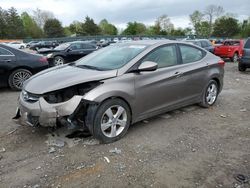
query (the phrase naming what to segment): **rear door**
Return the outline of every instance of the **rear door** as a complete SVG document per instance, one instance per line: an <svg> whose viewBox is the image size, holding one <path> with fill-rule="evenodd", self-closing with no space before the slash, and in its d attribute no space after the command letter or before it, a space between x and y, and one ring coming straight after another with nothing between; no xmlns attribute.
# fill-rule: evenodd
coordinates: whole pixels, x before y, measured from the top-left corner
<svg viewBox="0 0 250 188"><path fill-rule="evenodd" d="M83 50L82 53L82 57L91 53L96 50L96 46L90 43L86 43L84 44L83 42L82 46Z"/></svg>
<svg viewBox="0 0 250 188"><path fill-rule="evenodd" d="M9 70L13 67L16 60L15 55L11 52L5 48L4 47L0 47L0 86L6 86L8 78Z"/></svg>
<svg viewBox="0 0 250 188"><path fill-rule="evenodd" d="M207 83L208 64L206 62L204 57L206 56L207 52L198 48L188 45L182 44L178 44L179 50L180 50L182 66L181 64L180 69L182 74L181 77L185 83L185 84L182 85L183 92L181 96L182 96L182 101L189 102L199 100L203 90Z"/></svg>

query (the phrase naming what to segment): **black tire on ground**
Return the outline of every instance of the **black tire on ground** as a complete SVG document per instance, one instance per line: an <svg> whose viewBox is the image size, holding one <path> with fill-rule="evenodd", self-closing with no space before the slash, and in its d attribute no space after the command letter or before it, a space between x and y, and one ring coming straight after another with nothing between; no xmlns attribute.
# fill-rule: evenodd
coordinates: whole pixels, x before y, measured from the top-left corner
<svg viewBox="0 0 250 188"><path fill-rule="evenodd" d="M23 83L25 81L31 77L32 75L32 74L29 70L25 69L18 69L14 71L10 74L10 75L8 79L8 83L10 87L12 90L16 90L17 91L22 89Z"/></svg>
<svg viewBox="0 0 250 188"><path fill-rule="evenodd" d="M60 56L56 56L55 58L54 56L53 62L54 66L56 66L63 65L65 62L64 58Z"/></svg>
<svg viewBox="0 0 250 188"><path fill-rule="evenodd" d="M216 101L218 96L219 90L218 83L214 80L210 80L204 91L202 95L202 101L198 104L201 106L205 108L209 108L210 106L214 105L214 104ZM215 100L211 103L209 103L207 99L208 95L208 89L212 87L212 85L216 87L216 91Z"/></svg>
<svg viewBox="0 0 250 188"><path fill-rule="evenodd" d="M93 136L97 139L102 143L110 143L118 140L122 138L126 133L130 125L131 121L131 114L129 106L128 107L127 103L120 99L114 98L115 99L110 99L105 101L101 104L96 112L95 117L93 121ZM126 114L126 123L123 130L118 135L113 137L109 137L103 133L101 126L101 124L105 115L105 112L110 108L115 106L119 106L121 107L126 111L124 111ZM110 132L112 128L113 127L110 127Z"/></svg>
<svg viewBox="0 0 250 188"><path fill-rule="evenodd" d="M246 71L246 67L240 63L238 63L238 69L241 73L242 72Z"/></svg>
<svg viewBox="0 0 250 188"><path fill-rule="evenodd" d="M233 57L229 59L233 62L236 63L237 63L239 58L238 53L234 53Z"/></svg>

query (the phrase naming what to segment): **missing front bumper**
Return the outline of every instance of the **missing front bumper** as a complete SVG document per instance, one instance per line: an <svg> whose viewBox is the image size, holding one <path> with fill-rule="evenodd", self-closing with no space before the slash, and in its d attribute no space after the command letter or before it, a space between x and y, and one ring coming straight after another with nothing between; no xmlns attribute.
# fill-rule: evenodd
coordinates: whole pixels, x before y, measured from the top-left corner
<svg viewBox="0 0 250 188"><path fill-rule="evenodd" d="M74 96L69 100L65 102L54 104L50 104L46 102L42 97L38 99L40 100L34 103L31 103L24 101L20 96L19 101L19 106L16 115L13 119L16 123L23 125L35 126L39 125L45 127L55 127L58 120L58 119L72 115L75 111L81 102L82 98L82 96Z"/></svg>

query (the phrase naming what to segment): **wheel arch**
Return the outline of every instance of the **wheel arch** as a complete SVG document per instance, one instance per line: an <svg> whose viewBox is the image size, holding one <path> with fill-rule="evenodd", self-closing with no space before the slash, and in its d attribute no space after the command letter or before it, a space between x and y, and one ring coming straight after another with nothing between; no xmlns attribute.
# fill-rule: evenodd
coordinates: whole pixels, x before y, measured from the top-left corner
<svg viewBox="0 0 250 188"><path fill-rule="evenodd" d="M213 77L211 80L217 81L216 82L218 86L219 92L221 89L221 85L220 81L217 77Z"/></svg>

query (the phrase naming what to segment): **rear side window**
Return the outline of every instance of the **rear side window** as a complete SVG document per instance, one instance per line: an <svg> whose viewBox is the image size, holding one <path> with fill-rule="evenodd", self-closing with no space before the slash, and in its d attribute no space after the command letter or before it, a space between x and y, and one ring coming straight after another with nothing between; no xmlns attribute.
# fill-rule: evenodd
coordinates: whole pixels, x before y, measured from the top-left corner
<svg viewBox="0 0 250 188"><path fill-rule="evenodd" d="M8 56L13 55L11 52L3 48L0 48L0 55L3 56Z"/></svg>
<svg viewBox="0 0 250 188"><path fill-rule="evenodd" d="M76 43L72 44L70 48L73 50L78 50L82 49L82 45L79 43Z"/></svg>
<svg viewBox="0 0 250 188"><path fill-rule="evenodd" d="M202 45L202 47L208 47L212 45L211 42L207 41L201 41Z"/></svg>
<svg viewBox="0 0 250 188"><path fill-rule="evenodd" d="M245 46L243 47L249 49L250 49L250 40L249 38L246 42Z"/></svg>
<svg viewBox="0 0 250 188"><path fill-rule="evenodd" d="M196 41L192 43L196 45L197 45L201 47L201 42L200 41Z"/></svg>
<svg viewBox="0 0 250 188"><path fill-rule="evenodd" d="M192 47L192 46L183 45L179 45L182 58L182 60L183 64L195 62L200 60L204 57L205 53L201 50L197 48Z"/></svg>
<svg viewBox="0 0 250 188"><path fill-rule="evenodd" d="M97 48L93 46L95 45L89 44L81 44L83 45L83 49L94 49Z"/></svg>

